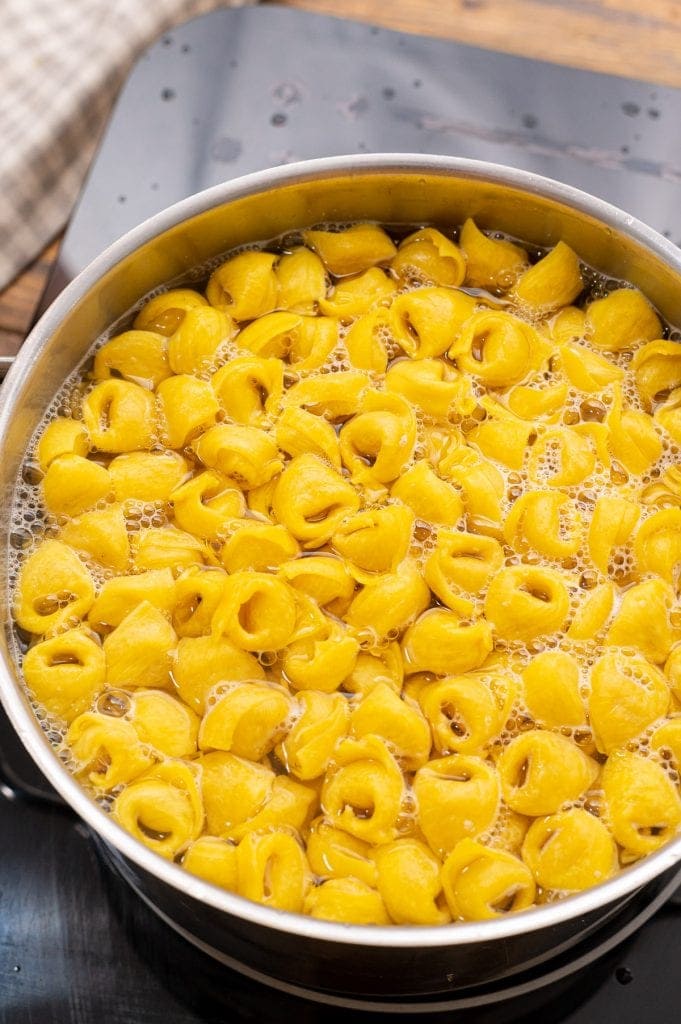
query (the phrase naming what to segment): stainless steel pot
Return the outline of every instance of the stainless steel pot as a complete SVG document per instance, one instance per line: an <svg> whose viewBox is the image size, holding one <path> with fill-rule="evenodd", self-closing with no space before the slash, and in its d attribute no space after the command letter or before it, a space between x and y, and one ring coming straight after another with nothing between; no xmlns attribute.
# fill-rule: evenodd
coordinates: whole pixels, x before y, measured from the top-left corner
<svg viewBox="0 0 681 1024"><path fill-rule="evenodd" d="M316 160L254 174L195 195L150 219L106 250L64 291L31 333L3 386L0 401L1 480L5 497L2 521L3 574L8 580L8 513L17 474L28 440L64 377L75 368L95 338L146 293L168 281L191 278L191 270L231 248L316 223L370 219L389 224L458 224L467 216L538 245L552 245L562 238L596 269L638 285L671 323L681 325L681 253L660 235L615 208L577 190L525 172L469 160L413 155L366 156ZM122 830L89 797L61 765L33 714L16 672L11 652L7 586L3 590L5 631L0 651L0 698L22 742L57 791L101 839L111 861L137 891L166 921L206 951L269 983L351 1003L355 1000L429 999L439 1005L471 987L507 983L534 965L551 962L591 934L598 935L637 901L632 920L640 924L673 887L681 869L681 838L600 886L554 904L497 920L433 928L344 926L271 910L212 886L153 853Z"/></svg>

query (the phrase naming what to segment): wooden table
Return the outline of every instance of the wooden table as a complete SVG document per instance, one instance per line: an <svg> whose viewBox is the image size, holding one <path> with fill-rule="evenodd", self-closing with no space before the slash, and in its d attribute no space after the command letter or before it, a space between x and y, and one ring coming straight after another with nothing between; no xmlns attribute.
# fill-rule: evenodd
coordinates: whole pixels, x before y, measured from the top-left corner
<svg viewBox="0 0 681 1024"><path fill-rule="evenodd" d="M429 35L567 65L681 87L681 0L280 0L287 6L375 23L395 29ZM58 247L55 239L26 271L0 294L0 354L14 353L24 339Z"/></svg>

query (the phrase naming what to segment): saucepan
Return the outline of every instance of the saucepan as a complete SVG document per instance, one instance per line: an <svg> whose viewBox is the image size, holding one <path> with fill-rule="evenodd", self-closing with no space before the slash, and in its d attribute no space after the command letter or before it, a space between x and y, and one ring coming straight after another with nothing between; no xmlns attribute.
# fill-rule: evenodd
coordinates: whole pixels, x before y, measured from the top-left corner
<svg viewBox="0 0 681 1024"><path fill-rule="evenodd" d="M147 294L169 282L197 281L197 270L229 249L323 222L375 221L386 224L459 225L466 217L542 247L564 240L597 270L640 287L671 325L681 325L681 253L658 233L610 205L569 186L518 170L465 159L417 155L365 155L309 161L259 172L203 191L161 212L128 233L99 256L65 289L30 334L3 386L0 398L1 483L5 497L1 527L2 573L8 581L9 511L14 483L29 440L56 391L97 337ZM138 893L168 923L209 954L269 984L348 1005L395 1006L396 1001L441 1007L461 993L508 985L531 969L582 948L588 935L597 936L635 904L629 920L640 923L678 883L681 866L681 837L599 886L557 902L493 920L436 927L374 927L337 924L273 910L217 888L153 853L124 831L92 799L60 763L35 716L17 674L11 648L7 584L2 589L4 632L0 652L0 697L17 735L57 792L94 833L106 857Z"/></svg>

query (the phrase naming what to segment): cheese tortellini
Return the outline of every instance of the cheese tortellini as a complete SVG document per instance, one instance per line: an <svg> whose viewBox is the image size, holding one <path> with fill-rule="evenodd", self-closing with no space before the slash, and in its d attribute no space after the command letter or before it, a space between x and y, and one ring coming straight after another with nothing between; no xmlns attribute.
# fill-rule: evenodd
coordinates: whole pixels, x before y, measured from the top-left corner
<svg viewBox="0 0 681 1024"><path fill-rule="evenodd" d="M205 290L179 286L141 302L126 329L96 346L90 368L39 432L22 471L15 519L30 497L40 508L29 530L18 528L13 613L25 685L64 761L116 821L150 849L216 886L279 910L365 926L435 925L500 917L597 884L676 835L681 827L681 467L681 347L637 288L600 280L562 240L543 255L469 218L457 232L424 224L399 235L373 223L312 228L268 246L249 247L212 266Z"/></svg>

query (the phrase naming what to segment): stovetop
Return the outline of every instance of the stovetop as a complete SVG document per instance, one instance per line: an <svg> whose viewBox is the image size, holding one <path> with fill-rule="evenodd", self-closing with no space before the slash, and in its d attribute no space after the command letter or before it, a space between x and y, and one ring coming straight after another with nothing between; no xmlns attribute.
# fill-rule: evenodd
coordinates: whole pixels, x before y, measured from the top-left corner
<svg viewBox="0 0 681 1024"><path fill-rule="evenodd" d="M186 195L237 174L301 158L353 152L438 152L506 163L567 181L617 204L681 242L681 136L673 129L681 120L681 91L594 74L275 7L215 11L165 35L138 62L121 94L69 228L45 300L53 297L96 253L134 224ZM209 960L158 920L102 862L91 834L55 797L21 748L0 710L0 1024L217 1024L224 1021L260 1021L290 1014L303 1024L347 1021L349 1014L270 991ZM588 1024L671 1024L678 1020L681 913L677 895L629 940L571 978L510 1003L437 1016L442 1022ZM422 1015L400 1014L401 1021L424 1020Z"/></svg>

